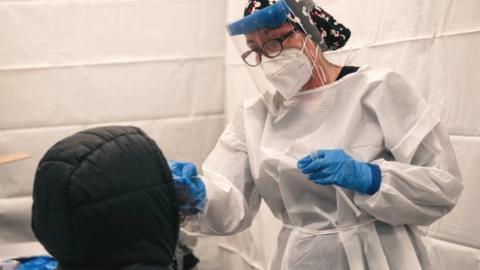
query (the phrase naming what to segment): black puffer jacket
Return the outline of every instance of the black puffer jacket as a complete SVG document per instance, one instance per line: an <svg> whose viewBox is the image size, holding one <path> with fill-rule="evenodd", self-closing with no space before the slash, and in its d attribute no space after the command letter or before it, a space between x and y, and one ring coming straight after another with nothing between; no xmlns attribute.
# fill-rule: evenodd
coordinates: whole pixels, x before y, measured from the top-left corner
<svg viewBox="0 0 480 270"><path fill-rule="evenodd" d="M154 141L138 128L130 127L113 126L86 130L69 137L57 143L48 151L40 162L35 177L33 196L32 227L36 236L50 254L56 258L63 269L126 269L130 270L145 269L168 269L173 257L179 230L179 211L173 183L166 160Z"/></svg>

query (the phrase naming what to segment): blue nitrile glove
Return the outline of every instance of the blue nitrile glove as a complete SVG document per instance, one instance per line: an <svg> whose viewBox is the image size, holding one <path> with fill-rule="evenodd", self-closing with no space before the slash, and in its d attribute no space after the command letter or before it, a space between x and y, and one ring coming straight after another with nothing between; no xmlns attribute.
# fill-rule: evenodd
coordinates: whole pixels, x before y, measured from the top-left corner
<svg viewBox="0 0 480 270"><path fill-rule="evenodd" d="M341 149L335 149L333 150L319 150L312 155L307 156L298 161L297 166L304 174L308 175L308 178L314 182L321 185L335 185L359 192L359 193L372 195L379 190L381 181L381 173L380 168L376 165L357 161L353 159Z"/></svg>
<svg viewBox="0 0 480 270"><path fill-rule="evenodd" d="M20 262L20 266L17 267L16 270L52 270L56 269L58 263L57 262L54 258L47 256L38 256L40 257L22 258L18 259Z"/></svg>
<svg viewBox="0 0 480 270"><path fill-rule="evenodd" d="M186 204L180 206L181 210L190 214L195 214L204 209L206 192L204 184L200 177L198 177L195 165L191 163L169 160L168 163L176 186L181 188L185 190L188 197Z"/></svg>

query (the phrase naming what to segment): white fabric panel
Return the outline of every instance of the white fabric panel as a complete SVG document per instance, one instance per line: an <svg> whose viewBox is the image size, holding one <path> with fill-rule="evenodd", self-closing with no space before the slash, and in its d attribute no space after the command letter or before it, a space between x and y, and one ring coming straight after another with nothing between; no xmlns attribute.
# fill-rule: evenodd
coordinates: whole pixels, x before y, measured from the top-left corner
<svg viewBox="0 0 480 270"><path fill-rule="evenodd" d="M131 125L138 126L157 142L167 158L188 161L200 164L213 147L224 126L224 119L222 114L215 116L209 116L185 118L176 118L133 122L103 123L98 125ZM80 126L66 126L10 130L0 131L0 143L3 152L15 149L21 149L32 154L32 158L25 160L0 166L0 198L5 198L30 195L36 167L40 159L53 144L65 137L92 126L84 125Z"/></svg>
<svg viewBox="0 0 480 270"><path fill-rule="evenodd" d="M228 0L227 11L227 23L233 22L239 18L243 17L243 12L246 5L247 1ZM226 62L227 66L238 63L239 64L243 63L243 62L237 49L231 40L227 32L225 31L227 41L226 50L225 48L226 54Z"/></svg>
<svg viewBox="0 0 480 270"><path fill-rule="evenodd" d="M177 116L219 113L223 111L223 37L224 6L213 0L177 1L173 4L165 1L50 1L0 1L0 33L3 38L0 42L0 87L2 95L0 102L0 129L37 126L95 123L116 121L150 119ZM169 10L181 10L181 12L165 12ZM90 113L84 113L87 106ZM35 114L27 113L34 110Z"/></svg>
<svg viewBox="0 0 480 270"><path fill-rule="evenodd" d="M0 129L61 125L141 120L204 114L223 114L223 59L206 59L191 61L152 62L124 65L111 65L50 69L42 69L11 71L0 71Z"/></svg>
<svg viewBox="0 0 480 270"><path fill-rule="evenodd" d="M163 59L171 59L223 57L224 43L223 36L224 30L225 4L215 0L183 0L169 1L147 0L140 1L124 0L97 0L93 1L75 0L35 0L25 1L4 0L0 2L0 47L2 51L0 59L0 69L16 69L126 62L147 61Z"/></svg>
<svg viewBox="0 0 480 270"><path fill-rule="evenodd" d="M241 100L253 96L257 93L255 89L255 86L252 81L248 77L248 72L246 68L242 65L228 65L225 70L226 78L225 106L226 119L229 121L233 120L234 115L239 105Z"/></svg>
<svg viewBox="0 0 480 270"><path fill-rule="evenodd" d="M461 269L462 270L476 270L480 269L480 249L472 248L467 246L459 245L450 242L434 239L429 240L431 255L435 263L434 265L434 269L443 270Z"/></svg>
<svg viewBox="0 0 480 270"><path fill-rule="evenodd" d="M421 0L399 1L391 0L354 2L347 0L328 1L322 0L314 0L318 3L337 19L352 30L352 36L347 47L355 47L394 42L407 42L412 39L432 38L450 34L476 31L480 31L480 23L478 19L480 5L479 1L471 0L429 1Z"/></svg>
<svg viewBox="0 0 480 270"><path fill-rule="evenodd" d="M0 0L0 112L0 152L24 151L32 154L33 158L0 166L0 244L33 240L29 228L30 204L22 196L30 197L36 165L46 150L59 140L78 131L89 127L115 124L140 126L155 140L168 158L189 161L200 164L212 148L224 126L224 28L226 3L213 0L185 0L169 1L147 0Z"/></svg>
<svg viewBox="0 0 480 270"><path fill-rule="evenodd" d="M447 39L445 48L443 65L447 68L445 83L444 100L444 116L445 122L449 127L451 134L457 135L476 136L480 136L480 121L478 121L478 117L480 101L480 76L478 76L480 69L480 51L475 48L480 48L480 32L472 34L460 35ZM437 90L433 88L429 91L433 92ZM480 16L480 7L477 14ZM442 89L441 87L436 89Z"/></svg>
<svg viewBox="0 0 480 270"><path fill-rule="evenodd" d="M3 244L17 242L26 242L31 241L34 237L30 227L32 200L30 196L28 197L23 197L7 199L0 199L0 259L2 254L1 245Z"/></svg>
<svg viewBox="0 0 480 270"><path fill-rule="evenodd" d="M29 255L36 256L48 254L41 244L37 242L24 242L26 243L10 244L0 245L0 260L6 259L17 258L23 256Z"/></svg>
<svg viewBox="0 0 480 270"><path fill-rule="evenodd" d="M433 238L440 239L457 244L475 248L480 250L480 211L476 211L476 207L480 204L480 193L477 191L480 190L480 170L477 168L480 163L480 137L463 137L453 136L452 141L463 178L464 190L456 206L452 212L431 226L429 230L429 235ZM450 268L441 268L445 270Z"/></svg>

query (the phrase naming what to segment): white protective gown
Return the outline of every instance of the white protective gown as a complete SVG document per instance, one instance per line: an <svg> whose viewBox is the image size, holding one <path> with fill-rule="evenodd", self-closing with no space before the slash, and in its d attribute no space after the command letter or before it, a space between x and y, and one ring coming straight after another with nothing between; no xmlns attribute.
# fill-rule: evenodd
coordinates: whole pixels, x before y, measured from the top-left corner
<svg viewBox="0 0 480 270"><path fill-rule="evenodd" d="M278 237L278 247L270 269L293 269L412 270L429 269L428 250L423 244L422 235L415 225L428 225L450 211L454 206L463 188L457 163L446 131L442 126L436 111L421 98L399 74L366 66L323 88L300 92L293 101L280 107L281 117L271 116L260 97L244 101L233 122L229 124L203 166L207 195L207 203L204 213L198 216L187 225L187 230L205 234L222 235L234 234L249 227L263 198L273 213L284 225ZM379 191L371 196L332 186L321 186L310 181L296 167L297 160L313 150L341 148L355 159L379 165L382 172L382 183Z"/></svg>

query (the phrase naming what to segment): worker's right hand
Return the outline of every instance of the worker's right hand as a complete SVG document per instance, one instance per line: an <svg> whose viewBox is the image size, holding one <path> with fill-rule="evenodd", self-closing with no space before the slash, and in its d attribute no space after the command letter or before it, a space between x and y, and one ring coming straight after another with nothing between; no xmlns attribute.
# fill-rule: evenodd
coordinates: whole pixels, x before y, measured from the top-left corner
<svg viewBox="0 0 480 270"><path fill-rule="evenodd" d="M379 190L381 182L381 173L380 168L376 165L355 160L341 149L331 149L329 150L319 150L315 152L315 157L308 155L298 161L297 166L311 181L321 185L335 185L365 194L373 195Z"/></svg>
<svg viewBox="0 0 480 270"><path fill-rule="evenodd" d="M168 162L177 191L178 196L180 196L179 201L181 202L180 209L184 212L188 214L195 214L199 212L203 211L205 203L206 192L204 184L200 177L198 177L195 165L191 163L169 160ZM186 198L182 198L182 196L186 196Z"/></svg>

